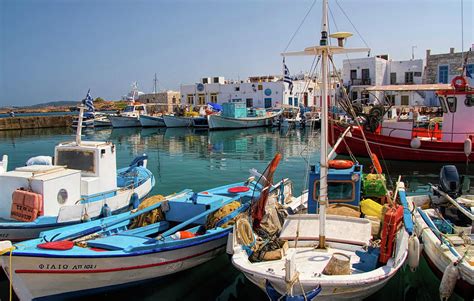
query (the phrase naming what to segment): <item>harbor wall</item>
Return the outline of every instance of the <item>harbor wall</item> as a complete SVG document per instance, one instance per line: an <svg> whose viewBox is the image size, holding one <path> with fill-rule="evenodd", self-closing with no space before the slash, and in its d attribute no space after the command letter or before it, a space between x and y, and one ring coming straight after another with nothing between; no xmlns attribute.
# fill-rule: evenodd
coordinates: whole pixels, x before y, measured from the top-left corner
<svg viewBox="0 0 474 301"><path fill-rule="evenodd" d="M30 116L28 117L18 117L0 118L0 130L10 130L29 129L46 128L63 127L67 127L72 125L73 116Z"/></svg>

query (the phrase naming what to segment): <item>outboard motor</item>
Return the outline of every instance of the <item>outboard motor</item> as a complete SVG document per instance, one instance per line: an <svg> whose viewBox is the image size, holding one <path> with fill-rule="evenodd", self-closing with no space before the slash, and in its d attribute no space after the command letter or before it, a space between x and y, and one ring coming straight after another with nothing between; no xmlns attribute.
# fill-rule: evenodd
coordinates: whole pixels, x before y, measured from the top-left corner
<svg viewBox="0 0 474 301"><path fill-rule="evenodd" d="M440 189L447 194L452 197L455 198L459 195L460 187L460 178L457 169L454 165L446 165L441 168L440 175Z"/></svg>

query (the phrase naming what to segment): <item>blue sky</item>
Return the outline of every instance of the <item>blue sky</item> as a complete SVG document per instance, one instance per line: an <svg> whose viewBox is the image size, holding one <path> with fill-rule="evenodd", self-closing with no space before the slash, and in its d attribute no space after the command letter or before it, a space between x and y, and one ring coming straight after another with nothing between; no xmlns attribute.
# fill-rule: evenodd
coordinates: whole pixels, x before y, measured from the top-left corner
<svg viewBox="0 0 474 301"><path fill-rule="evenodd" d="M82 99L90 87L93 96L116 100L128 92L133 81L138 81L140 91L152 92L154 73L158 76L160 89L178 89L181 83L196 83L201 77L218 76L235 79L256 75L281 73L281 59L280 55L314 0L177 0L141 0L135 1L111 0L0 0L0 106L27 105L50 101ZM336 3L339 3L375 54L389 53L392 59L411 59L412 45L416 46L415 58L424 58L426 49L431 48L433 53L447 53L452 46L461 51L461 0L337 0L329 0L338 30L356 32ZM318 42L321 19L321 0L316 0L315 6L288 49L299 50ZM464 50L473 43L473 0L464 0ZM287 65L292 73L309 70L311 58L287 57ZM347 46L364 47L363 41L356 33ZM337 31L331 20L332 31Z"/></svg>

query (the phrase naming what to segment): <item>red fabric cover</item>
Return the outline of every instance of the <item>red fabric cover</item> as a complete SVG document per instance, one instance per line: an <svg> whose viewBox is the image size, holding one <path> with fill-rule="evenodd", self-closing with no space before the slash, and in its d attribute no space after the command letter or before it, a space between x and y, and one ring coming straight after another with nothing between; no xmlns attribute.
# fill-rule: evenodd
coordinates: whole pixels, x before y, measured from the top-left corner
<svg viewBox="0 0 474 301"><path fill-rule="evenodd" d="M69 250L73 248L74 244L74 242L73 241L69 241L65 240L67 241L62 241L48 242L40 244L37 245L37 247L42 249L59 250Z"/></svg>
<svg viewBox="0 0 474 301"><path fill-rule="evenodd" d="M228 192L231 193L235 193L246 192L250 190L250 188L246 186L235 186L237 187L232 187L228 189Z"/></svg>

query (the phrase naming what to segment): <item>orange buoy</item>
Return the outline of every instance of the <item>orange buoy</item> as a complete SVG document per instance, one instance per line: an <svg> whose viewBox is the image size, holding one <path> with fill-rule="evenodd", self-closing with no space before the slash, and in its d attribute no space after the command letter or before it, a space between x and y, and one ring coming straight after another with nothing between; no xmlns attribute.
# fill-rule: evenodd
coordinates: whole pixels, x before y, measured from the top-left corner
<svg viewBox="0 0 474 301"><path fill-rule="evenodd" d="M187 231L178 231L174 234L170 236L175 240L185 239L192 238L196 236L193 232Z"/></svg>
<svg viewBox="0 0 474 301"><path fill-rule="evenodd" d="M373 152L371 157L373 165L373 166L378 173L381 174L383 170L382 169L381 165L376 154L374 153Z"/></svg>
<svg viewBox="0 0 474 301"><path fill-rule="evenodd" d="M329 168L338 169L347 169L351 168L354 164L354 162L349 160L329 160L328 164L329 166Z"/></svg>

